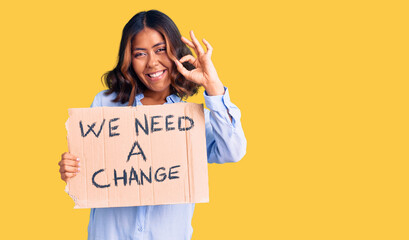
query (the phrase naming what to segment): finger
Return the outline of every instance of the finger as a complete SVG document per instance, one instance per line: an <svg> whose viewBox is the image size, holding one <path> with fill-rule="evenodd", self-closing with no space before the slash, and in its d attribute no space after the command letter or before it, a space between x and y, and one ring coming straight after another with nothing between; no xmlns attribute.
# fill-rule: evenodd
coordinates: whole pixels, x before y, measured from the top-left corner
<svg viewBox="0 0 409 240"><path fill-rule="evenodd" d="M60 173L75 173L80 172L80 167L64 166L63 165L60 169Z"/></svg>
<svg viewBox="0 0 409 240"><path fill-rule="evenodd" d="M191 72L187 70L182 64L182 63L177 60L173 61L175 62L177 69L186 79L189 79L190 73Z"/></svg>
<svg viewBox="0 0 409 240"><path fill-rule="evenodd" d="M187 55L183 57L179 60L181 63L188 62L195 66L196 67L198 67L194 64L196 64L196 59L191 55Z"/></svg>
<svg viewBox="0 0 409 240"><path fill-rule="evenodd" d="M62 173L61 175L61 179L65 181L66 182L71 178L76 176L78 174L74 173Z"/></svg>
<svg viewBox="0 0 409 240"><path fill-rule="evenodd" d="M60 166L66 166L64 165L78 167L81 165L79 161L73 160L61 160L59 163Z"/></svg>
<svg viewBox="0 0 409 240"><path fill-rule="evenodd" d="M186 38L182 36L181 40L190 47L193 48L195 48L194 44L189 40Z"/></svg>
<svg viewBox="0 0 409 240"><path fill-rule="evenodd" d="M74 160L78 159L79 160L78 156L76 156L70 153L66 152L62 154L61 159L70 159Z"/></svg>
<svg viewBox="0 0 409 240"><path fill-rule="evenodd" d="M194 44L196 49L197 49L198 54L200 55L204 54L204 51L200 43L196 38L192 30L191 29L190 34L191 38L193 43Z"/></svg>
<svg viewBox="0 0 409 240"><path fill-rule="evenodd" d="M59 166L68 165L73 165L71 166L79 165L80 161L79 158L75 158L77 159L62 159L58 164Z"/></svg>
<svg viewBox="0 0 409 240"><path fill-rule="evenodd" d="M203 38L202 40L205 45L207 49L206 55L207 53L210 57L212 54L213 48L208 41Z"/></svg>
<svg viewBox="0 0 409 240"><path fill-rule="evenodd" d="M199 57L199 52L197 50L195 46L191 41L184 37L182 37L182 41L186 44L191 48L193 49L197 57L198 55Z"/></svg>

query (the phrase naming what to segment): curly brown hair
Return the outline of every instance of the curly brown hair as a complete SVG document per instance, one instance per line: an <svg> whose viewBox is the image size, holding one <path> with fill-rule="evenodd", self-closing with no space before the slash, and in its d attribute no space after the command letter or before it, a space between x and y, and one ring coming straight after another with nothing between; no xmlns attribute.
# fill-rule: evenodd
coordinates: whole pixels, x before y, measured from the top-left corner
<svg viewBox="0 0 409 240"><path fill-rule="evenodd" d="M105 73L102 77L103 81L109 89L105 92L105 96L115 92L117 95L113 102L121 102L122 104L128 101L128 105L132 107L136 95L144 91L146 87L137 76L133 69L131 62L132 58L131 49L133 38L142 30L146 27L156 30L161 34L165 40L167 53L170 59L174 60L175 58L179 59L185 55L192 54L189 48L182 42L180 33L174 22L165 14L156 10L145 11L140 12L133 16L125 26L123 30L118 57L118 63L114 69ZM178 72L175 64L173 64L170 89L172 94L176 94L183 99L193 95L197 93L200 85L187 80L183 75ZM195 68L192 64L185 62L183 64L186 69L191 70Z"/></svg>

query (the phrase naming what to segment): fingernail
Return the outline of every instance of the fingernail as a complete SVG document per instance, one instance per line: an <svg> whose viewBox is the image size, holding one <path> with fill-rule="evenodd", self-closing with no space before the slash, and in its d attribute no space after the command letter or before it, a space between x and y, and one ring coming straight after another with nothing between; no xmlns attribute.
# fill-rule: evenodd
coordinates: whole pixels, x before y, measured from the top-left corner
<svg viewBox="0 0 409 240"><path fill-rule="evenodd" d="M82 164L78 163L78 167L79 166Z"/></svg>
<svg viewBox="0 0 409 240"><path fill-rule="evenodd" d="M80 172L80 168L78 168L77 172Z"/></svg>
<svg viewBox="0 0 409 240"><path fill-rule="evenodd" d="M80 161L80 159L78 158L75 160Z"/></svg>

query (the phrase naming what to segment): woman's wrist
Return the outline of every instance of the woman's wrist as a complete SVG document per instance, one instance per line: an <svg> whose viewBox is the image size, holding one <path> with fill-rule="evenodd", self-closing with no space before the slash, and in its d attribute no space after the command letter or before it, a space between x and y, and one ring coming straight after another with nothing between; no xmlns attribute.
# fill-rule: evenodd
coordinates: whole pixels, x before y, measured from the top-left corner
<svg viewBox="0 0 409 240"><path fill-rule="evenodd" d="M208 96L210 96L223 95L225 91L224 88L224 86L220 80L212 82L211 82L204 84L203 85Z"/></svg>

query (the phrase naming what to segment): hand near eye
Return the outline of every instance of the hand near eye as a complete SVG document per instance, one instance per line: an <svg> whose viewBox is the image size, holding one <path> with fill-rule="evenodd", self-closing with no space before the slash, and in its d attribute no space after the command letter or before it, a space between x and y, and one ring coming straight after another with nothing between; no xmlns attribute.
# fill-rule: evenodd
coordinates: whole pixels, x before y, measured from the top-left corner
<svg viewBox="0 0 409 240"><path fill-rule="evenodd" d="M211 46L204 38L203 41L207 49L207 52L205 52L201 45L194 35L192 30L190 34L192 41L189 40L182 36L182 41L194 50L198 58L195 58L191 55L187 55L183 57L179 60L175 60L175 63L179 72L188 80L196 83L203 86L205 89L207 94L211 96L214 95L224 95L224 87L219 79L215 68L211 60L211 56L213 48ZM196 68L190 71L185 68L181 63L190 62Z"/></svg>

